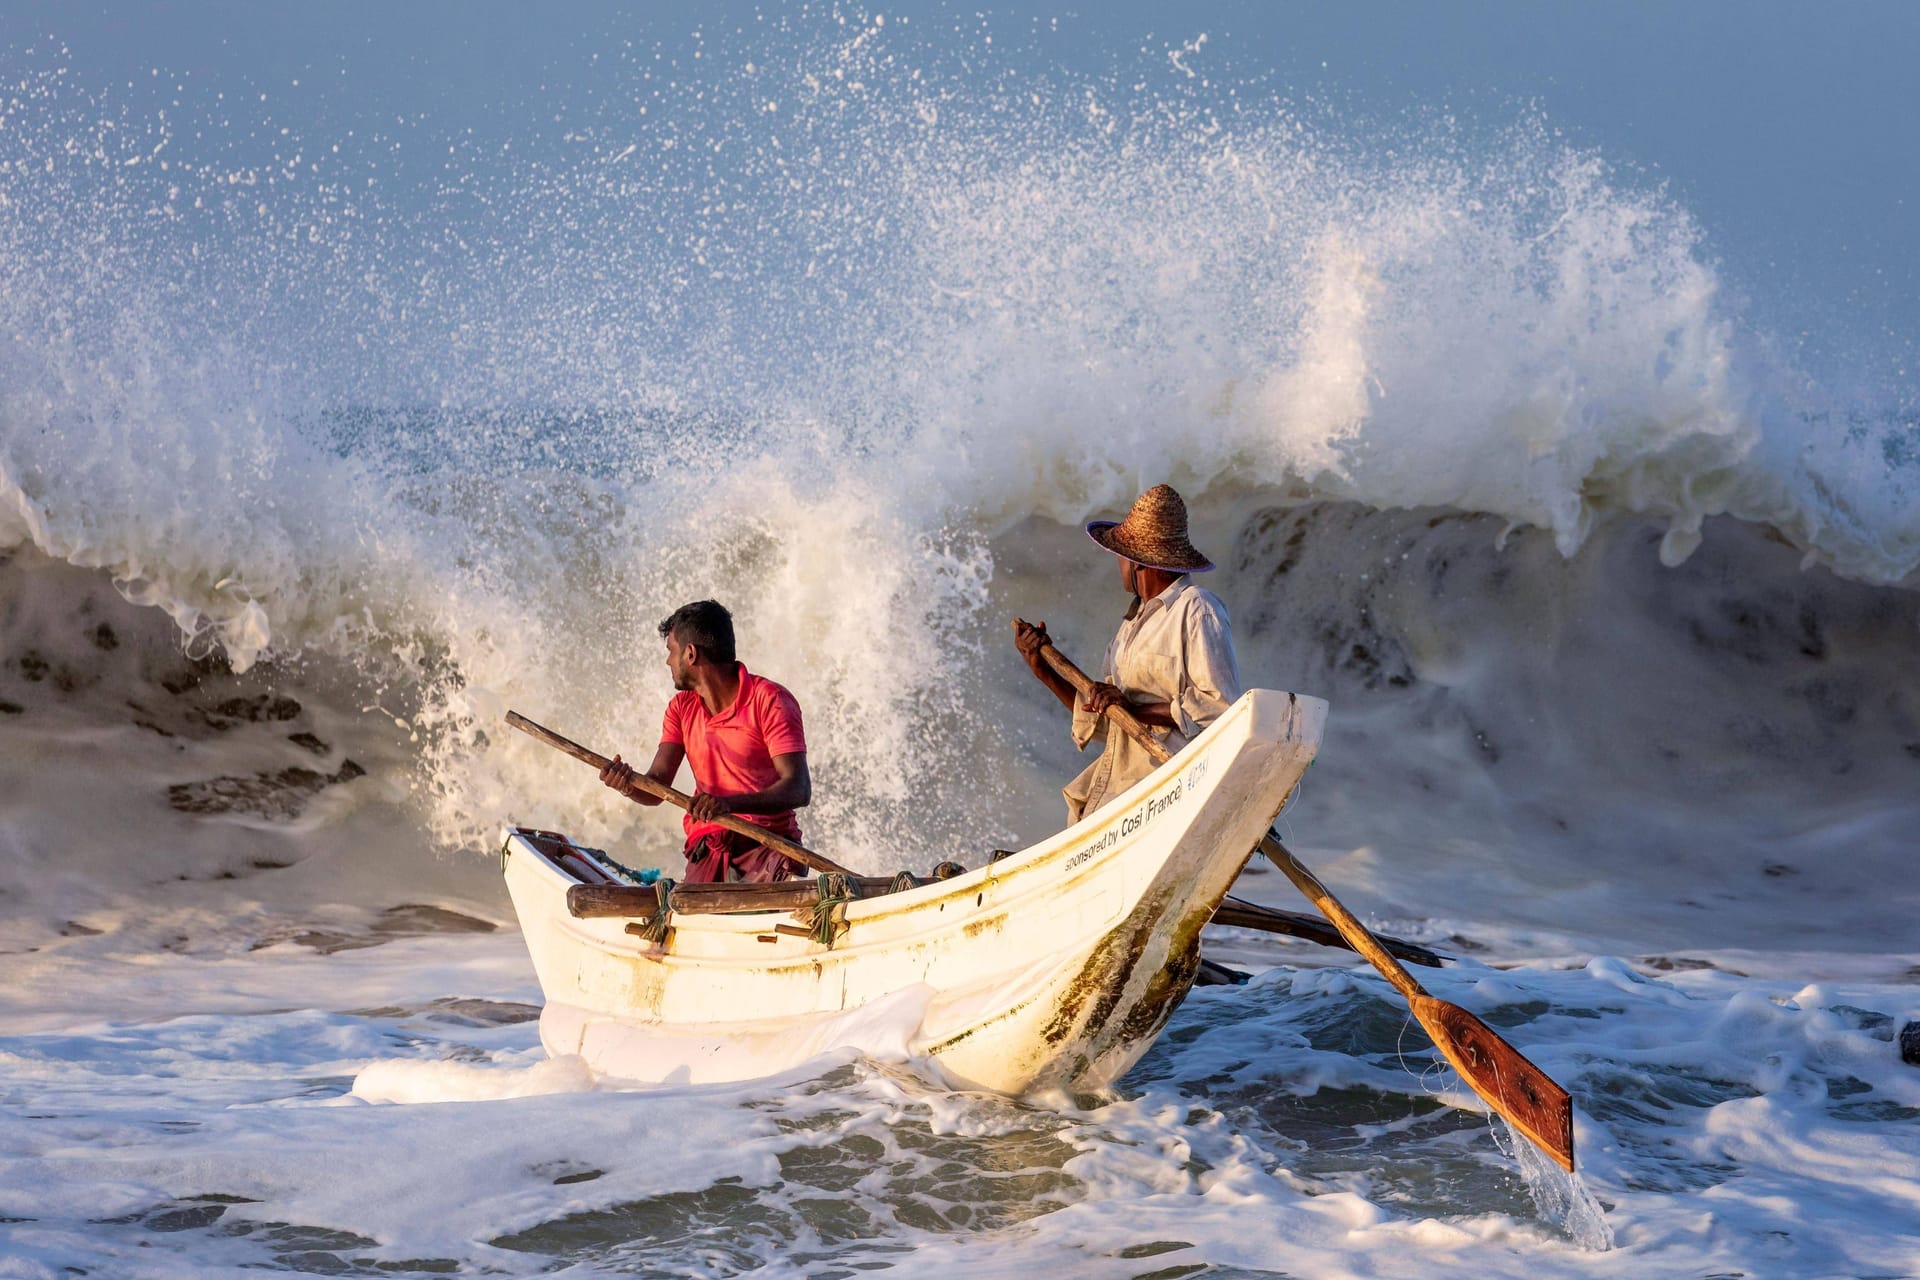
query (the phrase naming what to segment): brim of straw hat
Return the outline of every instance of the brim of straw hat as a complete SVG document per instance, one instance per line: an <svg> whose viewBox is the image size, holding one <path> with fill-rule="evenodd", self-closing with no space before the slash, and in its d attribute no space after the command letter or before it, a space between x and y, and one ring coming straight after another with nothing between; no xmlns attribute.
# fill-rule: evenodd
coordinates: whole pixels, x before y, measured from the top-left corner
<svg viewBox="0 0 1920 1280"><path fill-rule="evenodd" d="M1086 527L1089 536L1100 546L1142 566L1180 573L1198 573L1212 571L1216 566L1187 541L1158 540L1151 546L1118 531L1121 522L1102 520L1088 523Z"/></svg>

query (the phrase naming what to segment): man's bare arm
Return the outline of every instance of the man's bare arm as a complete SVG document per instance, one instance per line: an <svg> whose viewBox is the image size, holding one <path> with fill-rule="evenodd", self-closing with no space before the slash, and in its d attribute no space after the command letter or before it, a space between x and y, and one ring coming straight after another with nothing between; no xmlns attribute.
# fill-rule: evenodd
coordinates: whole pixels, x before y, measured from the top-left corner
<svg viewBox="0 0 1920 1280"><path fill-rule="evenodd" d="M710 821L722 814L763 814L784 812L809 805L811 796L811 783L805 752L773 755L772 760L777 777L772 785L758 792L724 796L701 793L695 795L689 812L696 821Z"/></svg>
<svg viewBox="0 0 1920 1280"><path fill-rule="evenodd" d="M600 773L602 782L634 801L645 806L655 806L662 803L661 798L631 786L636 771L617 755ZM646 776L663 785L672 785L686 754L682 744L662 742L657 748L653 762L646 771Z"/></svg>

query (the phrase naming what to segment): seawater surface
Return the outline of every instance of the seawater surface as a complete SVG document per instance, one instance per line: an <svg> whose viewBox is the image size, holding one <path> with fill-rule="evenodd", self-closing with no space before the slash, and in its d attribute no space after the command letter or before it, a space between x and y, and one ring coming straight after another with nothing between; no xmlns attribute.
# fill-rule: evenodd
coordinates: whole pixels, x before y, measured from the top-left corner
<svg viewBox="0 0 1920 1280"><path fill-rule="evenodd" d="M1539 104L1483 99L1382 113L1351 96L1290 97L1256 41L1170 37L1073 64L1047 23L802 9L666 36L616 15L533 33L468 95L427 92L481 41L425 39L403 14L366 49L326 34L293 70L237 15L233 39L261 63L196 62L170 30L135 76L113 35L0 25L0 1277L316 1274L1343 1276L1905 1277L1920 1274L1920 1072L1898 1050L1920 1007L1912 833L1920 816L1920 433L1908 346L1872 326L1797 336L1736 235ZM1580 1178L1549 1170L1466 1093L1382 979L1338 952L1216 929L1206 951L1253 980L1192 993L1150 1054L1110 1093L1013 1101L941 1090L919 1063L838 1056L782 1079L626 1092L539 1048L537 988L498 876L503 825L558 827L639 867L673 864L676 829L501 722L510 707L604 752L646 753L669 690L654 625L683 600L715 595L735 610L745 661L798 694L817 783L807 842L868 874L980 859L1052 832L1076 759L1056 705L1011 652L1009 618L1045 619L1070 657L1094 663L1126 603L1082 527L1162 478L1185 492L1249 682L1331 701L1327 743L1282 822L1290 845L1369 922L1459 958L1423 981L1486 1019L1574 1095ZM1292 909L1291 886L1256 860L1235 892Z"/></svg>

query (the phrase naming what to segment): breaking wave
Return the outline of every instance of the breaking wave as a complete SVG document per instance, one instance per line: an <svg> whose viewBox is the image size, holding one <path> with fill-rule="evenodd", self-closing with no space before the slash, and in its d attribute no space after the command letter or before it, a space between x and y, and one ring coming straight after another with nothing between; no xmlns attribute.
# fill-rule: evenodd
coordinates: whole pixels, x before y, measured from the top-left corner
<svg viewBox="0 0 1920 1280"><path fill-rule="evenodd" d="M1920 546L1914 411L1792 369L1721 284L1706 235L1674 198L1524 115L1491 135L1438 119L1349 132L1270 97L1202 91L1171 71L1124 83L1009 78L990 91L940 77L876 19L805 59L758 63L749 41L664 77L637 55L607 60L582 107L506 123L403 120L381 131L327 130L295 105L218 103L183 80L116 95L72 83L55 48L29 50L0 144L0 549L13 549L7 697L91 649L77 565L166 617L195 667L319 690L381 742L402 735L411 802L439 842L472 846L508 816L670 847L666 819L616 806L579 767L499 728L509 706L606 751L645 752L669 688L653 623L683 600L717 595L735 611L746 661L799 693L820 781L808 834L856 864L888 869L1036 836L1054 822L1071 752L1005 641L1007 615L1044 616L1073 653L1096 654L1119 608L1110 568L1075 530L1161 478L1185 491L1238 622L1248 680L1332 696L1335 728L1301 814L1328 843L1440 846L1484 873L1577 892L1582 857L1738 859L1771 867L1844 850L1863 879L1888 865L1920 752L1911 647ZM1785 839L1763 834L1787 805L1804 818ZM1379 873L1383 893L1421 879L1406 865Z"/></svg>

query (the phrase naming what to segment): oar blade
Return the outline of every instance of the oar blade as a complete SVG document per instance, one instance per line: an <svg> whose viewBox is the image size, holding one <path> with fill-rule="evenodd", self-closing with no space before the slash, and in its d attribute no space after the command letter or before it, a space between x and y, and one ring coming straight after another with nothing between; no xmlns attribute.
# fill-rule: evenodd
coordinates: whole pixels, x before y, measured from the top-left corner
<svg viewBox="0 0 1920 1280"><path fill-rule="evenodd" d="M1570 1173L1574 1168L1573 1118L1570 1098L1566 1091L1465 1008L1424 994L1413 1001L1414 1013L1446 1058L1480 1097Z"/></svg>

